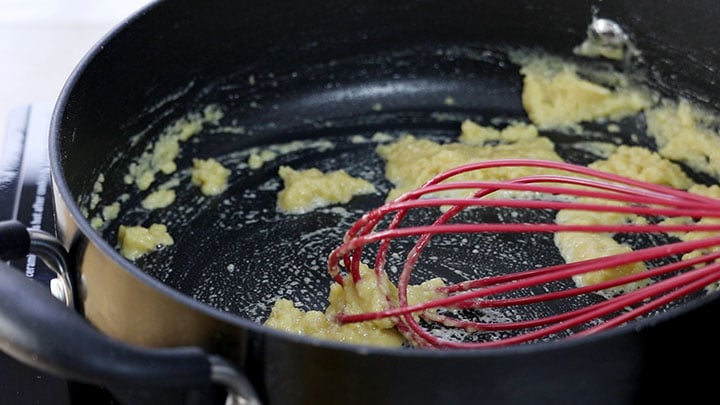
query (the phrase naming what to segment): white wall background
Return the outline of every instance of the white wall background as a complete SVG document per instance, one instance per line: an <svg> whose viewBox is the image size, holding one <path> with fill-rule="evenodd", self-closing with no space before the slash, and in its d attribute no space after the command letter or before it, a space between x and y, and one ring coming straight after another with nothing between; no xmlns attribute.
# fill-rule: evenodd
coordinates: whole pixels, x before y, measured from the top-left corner
<svg viewBox="0 0 720 405"><path fill-rule="evenodd" d="M2 148L2 139L7 127L7 116L14 107L38 102L53 103L71 71L92 46L115 26L152 0L0 0L0 148Z"/></svg>
<svg viewBox="0 0 720 405"><path fill-rule="evenodd" d="M99 24L114 23L145 5L150 0L0 0L0 24L35 23L50 24Z"/></svg>

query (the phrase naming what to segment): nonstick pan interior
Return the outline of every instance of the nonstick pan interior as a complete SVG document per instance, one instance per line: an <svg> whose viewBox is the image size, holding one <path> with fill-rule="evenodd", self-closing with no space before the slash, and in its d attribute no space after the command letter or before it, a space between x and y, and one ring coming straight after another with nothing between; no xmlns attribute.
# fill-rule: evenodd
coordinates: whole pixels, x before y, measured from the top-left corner
<svg viewBox="0 0 720 405"><path fill-rule="evenodd" d="M463 119L496 126L514 120L528 120L520 102L522 82L517 66L510 61L499 39L518 45L540 42L545 50L568 52L583 39L591 8L589 2L558 16L551 25L531 12L540 6L529 3L517 12L502 2L487 2L485 12L471 19L462 19L463 7L438 9L437 21L415 20L389 35L383 21L404 20L398 15L410 11L422 17L439 4L431 2L392 6L379 15L363 9L345 16L349 21L329 21L324 31L345 31L343 24L373 23L364 29L318 42L323 29L303 26L321 22L323 15L308 16L309 10L298 10L296 31L309 36L298 48L288 45L299 41L279 33L274 47L259 52L263 29L249 19L236 22L237 14L219 16L203 10L195 20L165 1L144 25L139 24L98 55L81 78L67 106L67 134L62 141L67 180L80 205L92 216L103 206L92 207L93 182L101 172L105 177L100 197L106 204L127 193L120 216L101 229L104 240L116 244L118 224L148 225L157 221L168 225L176 244L138 259L137 266L160 281L197 300L241 317L262 322L276 298L291 298L307 309L324 309L330 280L325 271L326 254L341 241L343 231L362 213L380 204L389 188L372 136L379 131L395 136L407 133L448 142L456 139ZM182 177L177 200L170 209L148 212L137 208L147 192L140 192L122 182L128 166L168 126L190 113L200 111L212 103L224 111L224 118L183 144L177 163ZM299 168L341 169L374 182L379 194L360 197L341 207L330 207L299 216L280 215L274 206L281 184L276 171L281 164ZM457 258L457 264L484 263L510 271L557 260L551 240L502 240L503 252L480 240L462 242L470 249L457 248L457 239L436 242L427 256ZM202 61L194 62L181 49L158 47L158 57L141 50L137 61L128 59L126 64L112 64L115 57L126 55L160 26L168 26L165 20L180 21L172 33L198 51L202 44L192 44L192 32L211 22L219 26L210 38L224 40L196 55ZM233 171L229 189L217 197L202 197L187 182L192 159L214 157ZM604 124L586 124L581 134L544 133L556 142L559 154L572 162L587 163L598 158L574 144L579 141L608 136ZM618 122L622 131L612 134L611 142L654 147L653 140L645 136L644 119L640 116ZM248 169L246 161L253 148L277 148L297 140L305 144L268 162L260 169ZM457 266L444 259L435 262L429 273L453 280L468 275L455 273ZM125 76L135 74L158 86L124 89ZM84 104L107 91L109 106ZM491 16L507 18L511 28L499 29ZM242 15L269 16L262 5ZM669 90L681 74L659 84L662 90ZM378 49L372 38L393 38ZM222 52L228 52L227 66L218 67ZM547 10L565 8L564 2L551 2ZM239 26L251 34L238 43ZM146 100L146 104L129 108L130 101ZM118 116L104 113L117 104ZM102 141L89 134L109 134ZM366 11L374 20L361 21ZM444 30L437 26L454 26L456 30ZM163 15L162 9L182 15ZM488 29L474 31L485 22ZM652 75L666 73L651 68ZM117 128L117 137L107 129Z"/></svg>
<svg viewBox="0 0 720 405"><path fill-rule="evenodd" d="M130 193L119 217L106 225L102 235L109 241L116 242L118 225L166 224L176 243L138 259L136 264L149 274L181 292L221 310L260 322L265 321L276 298L291 298L304 309L324 310L330 282L326 269L327 253L341 242L344 231L365 212L383 203L391 186L384 177L384 163L374 150L378 143L372 136L379 132L395 137L409 133L447 143L456 139L463 119L496 126L515 120L528 121L520 101L522 81L518 66L510 61L505 50L467 46L450 48L416 48L386 55L362 56L325 65L307 66L307 71L279 73L266 77L227 76L205 88L183 105L199 110L214 103L226 113L218 125L210 125L182 146L182 153L177 161L181 184L176 201L170 208L150 211L139 208L140 202L153 188L145 192L131 191L111 174L101 195L110 200L123 193ZM551 235L516 236L500 235L456 235L436 238L423 255L429 258L417 272L418 282L438 275L452 282L503 272L510 272L562 262ZM379 193L354 198L350 203L292 216L276 211L277 192L283 187L277 171L282 164L301 170L314 167L324 171L341 169L375 183ZM577 145L589 139L654 148L653 140L646 135L641 115L616 122L623 130L609 134L604 123L585 124L582 132L544 131L556 144L557 152L566 160L587 165L600 157ZM214 158L233 171L228 189L217 197L203 197L188 180L193 158ZM587 304L601 298L585 297L551 306L528 307L524 312L489 316L537 317ZM250 169L247 164L250 153L267 148L278 152L278 157L265 163L260 169ZM137 152L113 163L121 175ZM482 216L503 217L503 212L475 212L478 221L488 220ZM145 139L151 143L158 130L147 130ZM174 114L155 125L166 124L181 114ZM538 213L532 212L515 220L533 219ZM403 257L395 257L394 268L399 269ZM653 244L652 239L635 243ZM160 184L172 176L157 179ZM322 117L321 122L307 117Z"/></svg>

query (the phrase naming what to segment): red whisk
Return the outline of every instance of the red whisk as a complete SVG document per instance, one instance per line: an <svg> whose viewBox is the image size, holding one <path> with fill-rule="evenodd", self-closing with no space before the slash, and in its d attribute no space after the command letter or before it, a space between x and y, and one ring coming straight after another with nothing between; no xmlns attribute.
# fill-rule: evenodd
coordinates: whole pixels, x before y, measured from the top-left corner
<svg viewBox="0 0 720 405"><path fill-rule="evenodd" d="M583 336L620 325L642 316L647 316L691 295L701 293L707 287L720 280L720 222L706 219L720 217L720 200L562 162L520 159L480 161L439 174L421 187L367 213L348 230L341 245L329 255L328 272L339 283L345 282L340 264L349 272L351 282L361 281L360 264L364 254L374 256L374 271L379 280L388 276L388 262L399 255L390 251L409 239L397 276L397 297L384 290L387 309L356 314L340 313L336 319L343 324L389 318L412 345L424 347L471 348L491 347L558 338ZM418 272L434 274L433 265L420 260L433 239L441 235L525 235L531 237L560 232L601 233L617 235L696 235L692 238L665 237L663 243L653 242L625 253L566 263L562 261L538 268L528 265L524 270L488 275L476 274L438 288L439 298L413 304L408 304L408 289ZM493 221L478 219L478 215L463 215L489 209L509 209L513 212L529 211L551 213L568 210L624 214L645 220L603 224L558 223L553 215L539 215L517 222L506 221L507 215ZM505 181L452 180L457 175L505 167L528 167L542 170L537 174ZM570 281L572 277L634 263L644 263L646 270L609 278L594 284L578 285ZM519 309L540 305L556 308L549 313L516 319ZM643 285L612 296L601 295L602 291L646 280ZM432 212L429 222L412 218L414 211ZM567 308L551 303L590 296ZM504 313L504 319L488 321L481 317L487 312ZM455 197L459 191L468 196ZM554 284L565 282L561 288Z"/></svg>

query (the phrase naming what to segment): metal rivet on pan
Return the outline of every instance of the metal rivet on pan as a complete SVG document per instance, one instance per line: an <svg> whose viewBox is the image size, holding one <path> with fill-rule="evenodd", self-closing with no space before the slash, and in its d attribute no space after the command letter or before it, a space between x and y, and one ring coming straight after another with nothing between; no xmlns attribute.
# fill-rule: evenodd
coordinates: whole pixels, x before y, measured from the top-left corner
<svg viewBox="0 0 720 405"><path fill-rule="evenodd" d="M588 27L587 34L589 39L596 42L599 46L614 48L621 48L627 43L628 37L619 24L611 20L603 18L595 18Z"/></svg>

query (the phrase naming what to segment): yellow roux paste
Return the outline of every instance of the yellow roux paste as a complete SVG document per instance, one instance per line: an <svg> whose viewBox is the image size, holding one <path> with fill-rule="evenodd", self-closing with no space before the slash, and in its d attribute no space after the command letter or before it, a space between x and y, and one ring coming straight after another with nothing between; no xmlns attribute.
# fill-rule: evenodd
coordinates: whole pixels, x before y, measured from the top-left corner
<svg viewBox="0 0 720 405"><path fill-rule="evenodd" d="M175 190L171 189L160 189L148 195L141 203L142 207L149 210L164 208L170 205L174 202L176 197Z"/></svg>
<svg viewBox="0 0 720 405"><path fill-rule="evenodd" d="M540 127L556 127L567 126L580 122L601 119L616 119L635 114L651 105L653 100L648 92L633 88L620 88L612 89L580 78L574 65L567 63L562 63L546 58L532 58L525 60L521 71L524 77L522 99L523 105L530 119ZM615 81L622 81L621 77L614 77Z"/></svg>
<svg viewBox="0 0 720 405"><path fill-rule="evenodd" d="M147 190L154 184L158 173L171 174L177 170L176 159L180 151L180 144L199 133L205 125L218 123L223 114L216 106L210 105L200 113L194 113L178 121L166 130L150 148L140 156L138 160L130 165L128 173L124 179L127 184L133 184L140 190ZM123 256L130 260L134 260L156 249L173 244L173 240L164 224L154 224L149 227L121 225L118 232L118 245ZM227 187L227 181L231 171L212 158L206 160L194 158L191 170L191 182L198 187L203 195L210 196L221 194ZM179 181L169 181L148 195L141 203L143 208L150 210L168 207L175 201L176 195L173 187L179 185ZM92 224L98 230L105 221L116 218L121 204L117 201L103 208L102 217L93 217ZM99 179L95 187L98 192L102 189L102 179Z"/></svg>
<svg viewBox="0 0 720 405"><path fill-rule="evenodd" d="M391 299L397 304L397 288L386 278L379 280L374 272L368 266L361 264L361 280L355 284L349 275L345 277L343 285L333 281L328 298L329 304L325 312L315 311L304 312L294 306L292 301L283 298L276 302L265 325L296 333L350 343L380 346L401 346L404 339L395 328L391 320L385 319L356 323L340 324L333 319L338 313L355 314L386 309L389 305L381 291L387 289L390 293ZM435 290L444 284L438 277L408 288L408 301L411 305L441 297ZM383 282L384 288L378 285Z"/></svg>
<svg viewBox="0 0 720 405"><path fill-rule="evenodd" d="M128 172L124 179L126 184L135 184L139 190L147 190L155 181L157 173L171 174L177 170L176 159L180 151L180 144L188 140L202 131L207 124L217 124L223 116L222 111L216 106L210 105L200 113L194 113L185 118L179 120L161 134L157 142L152 145L150 149L142 154L138 160L130 165Z"/></svg>
<svg viewBox="0 0 720 405"><path fill-rule="evenodd" d="M386 161L386 176L396 187L388 194L388 200L419 186L431 177L443 171L472 161L503 158L530 158L560 160L551 141L538 133L538 128L572 127L580 122L616 119L644 112L648 122L648 133L656 138L659 148L657 153L643 148L624 146L609 148L611 155L590 165L598 169L694 192L720 194L718 186L710 188L695 185L673 161L682 162L697 171L720 177L720 139L707 126L713 117L693 109L686 101L664 103L658 106L652 95L644 89L626 87L622 76L612 77L612 88L581 78L574 65L547 58L522 56L519 61L524 79L522 102L532 123L514 123L501 130L480 126L470 121L463 122L458 143L440 144L408 135L395 142L378 146L377 151ZM340 325L332 319L339 311L373 310L378 304L373 272L368 272L370 288L354 286L349 282L343 287L333 283L330 294L330 304L325 313L315 311L303 312L286 299L278 300L265 325L293 332L342 341L374 345L397 346L403 343L397 332L388 332L388 323L375 321L349 325ZM554 241L566 262L576 261L628 251L629 247L619 244L609 235L570 233L557 233ZM566 210L558 212L557 223L605 223L643 221L638 217L616 214L599 214ZM573 280L579 285L589 285L620 276L645 270L644 264L640 263L578 276ZM527 175L534 169L499 169L481 172L485 179L504 179ZM647 284L647 280L616 288L611 294L625 291ZM691 232L679 236L688 239L701 236ZM313 208L311 204L303 208L294 207L295 212ZM361 303L367 300L375 303L368 308ZM304 196L305 201L313 201L313 197ZM428 294L419 299L430 299Z"/></svg>
<svg viewBox="0 0 720 405"><path fill-rule="evenodd" d="M293 214L300 214L308 212L317 208L333 204L348 203L354 195L368 194L376 192L374 185L363 179L353 177L343 170L338 170L326 173L314 168L298 171L286 166L280 166L279 175L284 183L284 188L278 193L277 208L283 212Z"/></svg>
<svg viewBox="0 0 720 405"><path fill-rule="evenodd" d="M596 161L588 166L599 170L624 175L628 177L682 189L687 189L693 184L679 166L644 148L638 147L621 146L606 160ZM559 232L554 235L555 243L566 263L630 252L631 248L614 240L611 234L592 233ZM580 224L584 225L605 224L642 223L647 221L643 217L619 213L605 213L570 210L560 210L556 217L557 224ZM578 286L591 285L622 276L638 273L646 270L644 263L638 262L594 272L577 275L572 278ZM643 280L610 289L603 292L612 295L628 291L648 284L649 280Z"/></svg>
<svg viewBox="0 0 720 405"><path fill-rule="evenodd" d="M169 246L174 244L173 238L168 234L166 226L162 224L153 224L147 228L140 226L128 226L120 225L118 233L118 238L121 249L121 254L130 260L134 260L161 246Z"/></svg>
<svg viewBox="0 0 720 405"><path fill-rule="evenodd" d="M192 183L200 187L202 193L207 196L211 196L221 194L227 187L227 181L231 171L223 166L213 158L205 160L199 159L193 159L193 170L191 176Z"/></svg>
<svg viewBox="0 0 720 405"><path fill-rule="evenodd" d="M560 157L554 150L554 145L548 138L539 136L536 127L523 124L510 125L502 131L481 127L470 121L465 121L462 125L459 143L440 144L426 139L420 139L408 135L393 143L377 146L377 153L386 160L385 175L395 186L386 199L391 200L403 193L416 189L432 177L454 167L480 160L507 158L531 158L560 161ZM491 169L469 175L462 175L455 177L459 180L471 176L477 179L508 179L538 172L531 168L504 168L502 169ZM483 145L485 141L494 139L502 142L497 145Z"/></svg>

